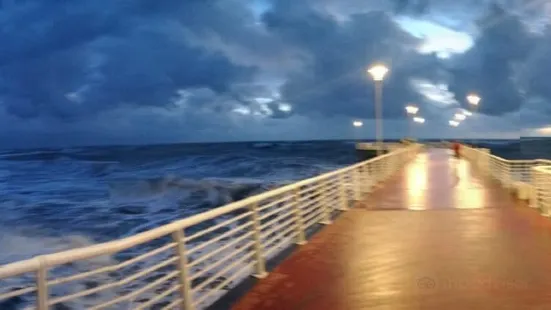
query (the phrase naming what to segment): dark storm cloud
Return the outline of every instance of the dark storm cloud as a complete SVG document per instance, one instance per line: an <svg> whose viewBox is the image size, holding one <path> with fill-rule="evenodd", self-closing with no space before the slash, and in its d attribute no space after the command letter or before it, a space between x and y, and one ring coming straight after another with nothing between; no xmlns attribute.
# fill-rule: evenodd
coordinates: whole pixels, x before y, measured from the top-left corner
<svg viewBox="0 0 551 310"><path fill-rule="evenodd" d="M0 66L13 62L20 61L73 47L90 41L103 35L115 33L121 29L123 21L119 19L123 10L122 2L113 3L107 0L88 1L84 2L78 1L40 1L29 0L25 1L11 1L12 4L5 4L0 12Z"/></svg>
<svg viewBox="0 0 551 310"><path fill-rule="evenodd" d="M165 2L163 6L155 2L109 1L67 2L22 1L2 10L0 41L4 43L0 48L0 100L8 112L21 118L50 117L66 120L85 118L91 114L115 108L120 105L157 106L170 105L178 90L205 86L219 93L229 92L233 84L251 80L255 69L234 64L223 54L190 44L185 35L194 25L194 20L173 18L175 7L183 12L189 10L196 19L209 16L210 11L204 8L213 6L216 1L179 1L184 4ZM237 20L220 20L213 29L218 30L225 29L223 22L231 24Z"/></svg>
<svg viewBox="0 0 551 310"><path fill-rule="evenodd" d="M373 117L373 83L364 70L376 60L389 64L391 71L384 84L384 111L387 118L403 117L403 106L410 102L422 103L423 99L411 86L412 77L440 83L450 82L450 89L460 102L468 92L477 91L484 99L480 112L494 115L514 114L524 102L535 96L539 99L523 106L521 115L527 119L539 114L542 123L550 111L542 106L551 103L551 92L546 83L550 74L551 33L537 35L526 31L523 18L495 6L479 24L474 47L464 55L456 57L444 68L436 57L416 53L421 41L400 28L394 20L397 15L411 15L434 21L443 16L457 19L487 11L487 1L470 1L303 0L273 0L260 22L251 9L252 0L122 0L66 1L20 0L0 8L0 134L1 141L24 133L26 141L70 138L67 143L87 139L92 143L124 141L201 140L238 136L247 132L248 123L257 122L255 134L262 135L262 122L271 122L268 135L276 136L288 124L294 123L297 127L308 120L319 122L339 119L341 123L351 117ZM281 99L274 95L274 91L281 82ZM282 103L290 103L292 110L282 109ZM295 138L292 133L280 139ZM442 116L435 111L434 118ZM257 98L265 98L263 104Z"/></svg>
<svg viewBox="0 0 551 310"><path fill-rule="evenodd" d="M549 78L551 74L551 61L549 57L551 56L551 28L548 28L542 35L542 37L534 44L530 54L526 62L521 65L518 70L519 72L517 79L527 93L534 94L539 97L547 100L547 104L540 109L543 111L547 111L547 115L549 116L548 123L551 118L551 88L549 82Z"/></svg>
<svg viewBox="0 0 551 310"><path fill-rule="evenodd" d="M473 47L464 54L456 57L449 71L449 89L463 106L467 107L466 95L472 92L479 94L483 99L478 112L490 115L504 115L508 113L520 111L520 123L529 124L532 116L543 114L545 119L551 117L551 92L546 81L551 73L551 62L549 58L551 51L551 45L548 43L551 39L549 27L543 35L529 30L529 26L534 26L545 10L545 1L527 1L507 0L505 1L456 1L454 5L448 1L428 1L420 6L424 8L420 13L426 14L432 11L441 11L442 5L452 5L464 11L473 11L473 8L479 8L479 16L475 15L477 34ZM416 1L396 0L403 12L414 10L419 5Z"/></svg>
<svg viewBox="0 0 551 310"><path fill-rule="evenodd" d="M292 46L298 47L306 52L307 58L306 64L300 72L289 77L282 89L283 99L294 104L296 112L303 114L346 115L352 117L373 117L373 83L367 75L366 68L375 61L381 61L391 66L391 72L384 84L384 117L399 117L404 115L404 107L407 102L420 100L419 94L412 89L410 82L411 76L428 77L435 75L439 66L437 61L431 56L418 55L415 49L421 42L400 28L388 14L380 11L354 15L344 22L338 21L332 16L313 9L305 3L300 4L290 1L277 1L272 10L263 15L263 20L268 30Z"/></svg>
<svg viewBox="0 0 551 310"><path fill-rule="evenodd" d="M492 5L486 17L480 21L480 35L476 40L472 49L457 59L457 63L451 71L450 91L454 93L459 101L466 106L465 97L469 92L476 92L485 100L480 107L480 112L492 115L499 115L518 110L527 98L522 91L521 86L514 78L518 67L525 61L532 49L534 41L522 22L518 17L509 13L499 6Z"/></svg>
<svg viewBox="0 0 551 310"><path fill-rule="evenodd" d="M190 47L184 38L173 35L179 31L169 24L161 23L160 27L155 27L150 24L142 30L138 28L133 35L122 40L114 40L101 45L98 49L103 54L107 56L104 63L98 67L103 77L98 85L92 85L90 91L93 95L91 99L94 102L102 102L106 105L117 103L129 103L139 105L147 105L160 106L169 104L179 89L206 87L218 93L228 92L233 84L249 80L254 72L253 69L234 65L222 54L215 52L208 52L200 48Z"/></svg>
<svg viewBox="0 0 551 310"><path fill-rule="evenodd" d="M154 16L164 19L171 19L183 25L197 36L203 39L207 38L217 38L228 44L255 50L255 52L265 55L273 54L273 45L272 38L261 34L256 24L256 19L252 11L249 6L252 1L248 0L169 0L163 1L139 0L136 10L141 16L149 17Z"/></svg>

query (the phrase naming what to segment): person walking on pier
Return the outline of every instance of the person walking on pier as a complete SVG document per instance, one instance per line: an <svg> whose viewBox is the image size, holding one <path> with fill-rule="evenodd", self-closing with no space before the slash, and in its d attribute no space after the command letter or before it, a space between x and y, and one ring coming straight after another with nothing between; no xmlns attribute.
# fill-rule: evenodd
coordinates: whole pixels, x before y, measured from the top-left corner
<svg viewBox="0 0 551 310"><path fill-rule="evenodd" d="M455 141L452 146L454 152L454 156L458 158L460 157L460 144L456 141Z"/></svg>

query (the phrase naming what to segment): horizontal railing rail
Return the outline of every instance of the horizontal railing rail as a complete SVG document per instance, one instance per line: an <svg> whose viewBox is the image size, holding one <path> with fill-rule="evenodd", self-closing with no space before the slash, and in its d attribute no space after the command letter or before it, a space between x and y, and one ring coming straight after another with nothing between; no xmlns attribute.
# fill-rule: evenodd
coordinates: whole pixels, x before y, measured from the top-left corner
<svg viewBox="0 0 551 310"><path fill-rule="evenodd" d="M380 145L374 142L358 142L360 143L356 143L356 149L359 150L376 150L379 148L381 148L385 150L389 150L391 151L396 149L401 148L404 146L402 143L384 143Z"/></svg>
<svg viewBox="0 0 551 310"><path fill-rule="evenodd" d="M30 259L0 266L0 309L3 303L34 303L39 310L61 305L90 309L149 309L153 307L161 309L194 309L205 308L219 298L228 290L250 275L261 278L266 275L266 261L292 245L306 243L306 234L319 224L330 224L335 214L348 209L350 201L361 199L363 195L370 192L375 184L386 180L417 154L422 146L415 144L378 157L308 179L274 189L236 202L122 239L66 251L38 256Z"/></svg>
<svg viewBox="0 0 551 310"><path fill-rule="evenodd" d="M492 155L488 149L474 148L462 145L461 150L462 156L468 159L482 171L500 182L504 187L516 190L519 198L529 200L531 206L540 209L543 215L547 216L551 216L551 160L545 159L519 160L511 160Z"/></svg>

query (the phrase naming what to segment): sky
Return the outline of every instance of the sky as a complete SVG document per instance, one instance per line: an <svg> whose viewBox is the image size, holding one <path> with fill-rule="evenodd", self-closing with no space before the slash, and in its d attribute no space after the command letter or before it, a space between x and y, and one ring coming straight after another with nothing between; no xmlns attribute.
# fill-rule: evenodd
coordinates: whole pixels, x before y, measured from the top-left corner
<svg viewBox="0 0 551 310"><path fill-rule="evenodd" d="M18 0L0 2L0 148L189 142L337 139L363 139L375 137L374 83L365 70L374 63L384 63L390 70L383 83L383 109L384 137L396 139L411 134L420 138L510 138L551 135L551 88L546 84L551 71L551 31L548 27L551 12L548 0L251 0L124 0L66 1ZM471 108L465 98L473 92L482 98L479 108L456 128L447 123L455 114ZM412 124L404 110L407 104L416 104L425 124ZM363 128L351 126L354 120L363 120Z"/></svg>

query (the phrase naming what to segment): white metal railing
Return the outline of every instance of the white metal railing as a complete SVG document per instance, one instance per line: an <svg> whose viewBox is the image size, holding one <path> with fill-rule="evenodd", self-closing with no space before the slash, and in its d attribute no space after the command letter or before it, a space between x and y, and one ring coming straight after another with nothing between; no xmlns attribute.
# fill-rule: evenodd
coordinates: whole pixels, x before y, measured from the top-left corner
<svg viewBox="0 0 551 310"><path fill-rule="evenodd" d="M488 149L468 147L463 145L461 148L462 155L474 163L479 168L501 182L505 187L511 187L516 182L531 183L531 172L533 167L540 166L551 165L551 160L542 159L522 160L509 160L491 154Z"/></svg>
<svg viewBox="0 0 551 310"><path fill-rule="evenodd" d="M462 146L461 151L462 155L473 163L478 168L483 172L489 175L500 182L505 188L513 188L521 192L526 192L526 195L518 195L522 198L527 197L530 201L530 205L541 209L543 215L551 216L551 160L543 159L521 160L509 160L490 154L489 150Z"/></svg>
<svg viewBox="0 0 551 310"><path fill-rule="evenodd" d="M266 276L266 261L293 244L302 244L306 242L306 235L316 224L330 224L334 215L339 211L346 210L351 200L357 200L370 191L374 184L385 180L416 155L422 146L415 144L351 166L279 188L141 233L122 239L67 251L39 256L26 260L0 266L0 303L25 300L34 303L39 310L62 304L71 307L91 309L150 309L154 304L157 309L193 309L204 308L220 297L229 289L251 274L260 278Z"/></svg>
<svg viewBox="0 0 551 310"><path fill-rule="evenodd" d="M532 193L531 206L540 209L543 216L551 216L551 165L547 165L545 166L536 166L532 168Z"/></svg>

